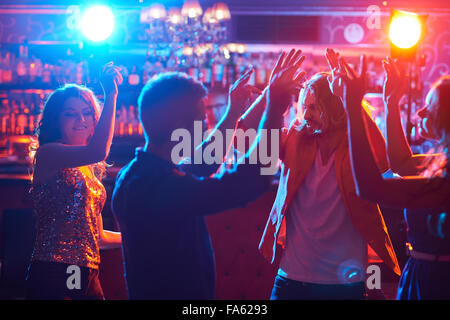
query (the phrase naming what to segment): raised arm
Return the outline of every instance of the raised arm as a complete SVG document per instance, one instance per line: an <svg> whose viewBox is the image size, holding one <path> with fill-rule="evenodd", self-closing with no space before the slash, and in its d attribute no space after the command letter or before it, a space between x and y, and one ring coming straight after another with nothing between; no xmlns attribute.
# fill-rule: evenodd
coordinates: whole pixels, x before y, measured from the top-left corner
<svg viewBox="0 0 450 320"><path fill-rule="evenodd" d="M234 130L238 119L242 114L244 112L245 108L251 100L254 94L258 94L261 95L261 90L254 86L248 84L249 79L254 71L254 69L250 69L243 74L240 78L236 80L234 84L230 87L228 97L228 103L224 114L212 130L206 139L198 146L195 148L201 148L211 142L212 138L219 130L224 138L228 129ZM224 150L225 155L226 150Z"/></svg>
<svg viewBox="0 0 450 320"><path fill-rule="evenodd" d="M257 129L259 125L261 117L265 111L266 107L267 99L267 93L268 87L272 81L275 75L279 73L283 69L289 65L295 63L300 56L303 51L292 49L287 55L283 52L281 53L277 62L272 70L269 80L268 85L261 93L248 109L246 110L238 120L237 127L241 127L246 129L250 128ZM295 92L297 88L293 88L291 94ZM306 74L302 73L301 78ZM305 59L303 56L302 61Z"/></svg>
<svg viewBox="0 0 450 320"><path fill-rule="evenodd" d="M364 199L380 203L387 206L403 208L427 208L439 206L444 203L449 195L450 186L448 180L438 178L430 179L413 177L401 179L383 179L377 167L369 142L365 128L363 117L363 109L361 105L362 100L365 90L365 60L363 60L360 76L355 71L348 66L342 58L340 60L348 74L340 74L345 83L344 88L344 105L347 113L348 121L348 135L351 158L352 169L358 195Z"/></svg>
<svg viewBox="0 0 450 320"><path fill-rule="evenodd" d="M272 73L270 82L266 91L266 109L263 116L267 117L265 125L267 129L275 129L280 130L283 126L283 114L289 106L292 101L292 93L298 91L299 86L301 88L301 82L306 73L300 71L301 64L302 64L306 57L301 55L302 51L292 49L286 57L283 52L280 56L278 61Z"/></svg>
<svg viewBox="0 0 450 320"><path fill-rule="evenodd" d="M258 143L263 143L267 149L267 155L271 155L272 161L272 129L277 131L279 139L282 137L280 130L283 126L283 114L289 105L291 101L292 94L302 86L300 82L306 73L298 70L306 57L301 55L301 50L292 49L288 55L282 52L272 72L270 79L269 84L248 110L242 115L236 124L235 131L230 144L227 149L226 158L234 158L236 149L240 154L242 159L250 157L257 157L256 153ZM264 135L264 141L257 139L249 146L235 146L236 137L239 130L253 130L257 131L257 137L261 137L262 130L266 131L267 135ZM227 165L223 164L218 171L219 174L224 171ZM278 147L281 147L281 141L278 140ZM251 121L248 120L251 116ZM269 106L269 100L271 105Z"/></svg>
<svg viewBox="0 0 450 320"><path fill-rule="evenodd" d="M234 129L237 120L241 117L245 110L248 105L249 101L251 102L254 95L261 95L262 91L256 87L249 84L248 83L251 76L254 71L253 68L246 72L230 87L228 99L228 104L226 116L226 119L222 120L221 118L221 130L228 129Z"/></svg>
<svg viewBox="0 0 450 320"><path fill-rule="evenodd" d="M36 167L49 174L62 168L75 167L91 164L105 160L108 155L113 137L115 116L116 101L118 92L118 86L122 81L122 77L119 71L120 69L114 66L110 63L104 67L101 78L101 82L104 92L104 106L93 134L87 145L69 145L61 143L49 143L45 144L39 148L36 157Z"/></svg>
<svg viewBox="0 0 450 320"><path fill-rule="evenodd" d="M364 108L363 116L368 136L376 162L380 172L384 172L388 170L389 166L386 151L386 143L382 134L370 115L368 107ZM328 78L329 86L332 93L343 101L343 82L338 75L346 70L341 69L344 65L339 63L339 53L330 48L327 48L325 54L326 59L330 68L331 75ZM367 102L363 101L363 106L365 106Z"/></svg>
<svg viewBox="0 0 450 320"><path fill-rule="evenodd" d="M413 154L405 136L401 121L399 102L406 89L407 81L403 69L398 63L390 58L385 59L387 60L383 60L383 67L385 71L386 77L383 88L383 99L385 107L386 119L387 147L388 157L392 171L401 175L413 175L417 174L416 167L413 162Z"/></svg>
<svg viewBox="0 0 450 320"><path fill-rule="evenodd" d="M436 155L430 154L418 154L414 155L407 140L402 126L399 102L407 87L407 79L403 68L398 61L388 58L382 62L386 74L386 78L383 89L383 98L385 106L387 139L387 145L388 157L392 171L402 176L417 175L421 173L428 163L432 162Z"/></svg>

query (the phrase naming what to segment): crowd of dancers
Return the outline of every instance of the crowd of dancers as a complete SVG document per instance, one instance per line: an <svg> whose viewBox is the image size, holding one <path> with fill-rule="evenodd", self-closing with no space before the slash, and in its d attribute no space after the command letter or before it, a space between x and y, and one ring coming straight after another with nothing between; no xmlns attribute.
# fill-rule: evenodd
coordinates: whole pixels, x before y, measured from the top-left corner
<svg viewBox="0 0 450 320"><path fill-rule="evenodd" d="M421 137L438 141L441 148L435 154L417 155L412 153L401 125L399 102L405 91L405 75L401 63L388 58L383 62L386 77L383 90L387 128L386 141L370 116L364 96L368 79L364 55L357 72L333 49L327 49L325 55L331 71L316 74L307 80L301 66L305 58L300 49L282 53L273 69L267 86L262 92L248 84L252 69L242 75L230 89L227 110L215 129L221 131L228 129L279 132L279 139L256 140L256 143L268 143L267 149L279 148L280 178L276 198L269 216L258 248L271 264L277 255L282 255L270 299L365 299L365 278L369 244L393 273L400 275L397 299L450 299L450 237L448 217L450 206L450 101L450 76L445 75L435 82L426 97L424 106L419 112ZM268 191L273 177L260 173L268 163L245 161L257 157L255 144L239 151L233 145L223 147L226 153L240 154L235 164L196 164L188 159L182 163L172 163L173 145L172 132L182 128L193 134L195 122L205 120L204 98L208 92L203 84L185 74L176 72L160 74L149 80L138 98L139 118L145 135L145 146L137 149L135 156L117 175L111 204L121 232L103 230L101 213L106 200L106 191L101 182L113 136L117 95L122 79L119 68L110 63L103 67L101 81L104 91L103 109L90 89L70 83L54 91L46 101L37 133L39 144L36 151L31 191L37 216L37 235L27 278L27 299L105 299L98 278L101 249L122 248L129 299L215 299L215 267L213 250L204 217L249 203ZM407 224L409 261L401 272L379 205L404 209ZM293 95L297 95L302 112L288 127L283 127L283 115L291 104ZM81 270L81 285L74 289L67 285L68 268L75 265ZM382 174L391 168L399 177L384 179ZM250 98L252 104L248 109L242 108Z"/></svg>

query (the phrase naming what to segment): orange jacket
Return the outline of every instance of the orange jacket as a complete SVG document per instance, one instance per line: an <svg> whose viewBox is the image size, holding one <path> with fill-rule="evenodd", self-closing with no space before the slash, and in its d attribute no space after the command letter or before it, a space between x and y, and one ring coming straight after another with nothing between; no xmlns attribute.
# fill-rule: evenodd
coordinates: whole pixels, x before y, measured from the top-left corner
<svg viewBox="0 0 450 320"><path fill-rule="evenodd" d="M277 194L259 246L260 250L267 260L274 263L277 243L284 247L286 235L285 215L300 186L313 165L317 150L317 143L315 138L307 135L297 120L282 136L280 152L281 166L281 174ZM400 275L400 270L396 256L382 216L377 204L362 199L357 196L351 168L348 143L347 139L343 139L336 151L334 166L338 183L344 203L352 222L361 235L377 254L396 274ZM370 116L366 114L366 127L371 144L379 169L383 172L389 168L387 158L384 138Z"/></svg>

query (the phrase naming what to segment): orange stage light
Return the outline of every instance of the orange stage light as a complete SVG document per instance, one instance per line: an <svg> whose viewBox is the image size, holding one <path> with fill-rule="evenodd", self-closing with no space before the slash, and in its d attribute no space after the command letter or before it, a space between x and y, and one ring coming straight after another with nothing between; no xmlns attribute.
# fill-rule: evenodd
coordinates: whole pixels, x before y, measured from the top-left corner
<svg viewBox="0 0 450 320"><path fill-rule="evenodd" d="M426 16L420 15L410 12L396 10L392 10L389 28L389 37L391 45L391 55L394 57L402 58L406 60L414 60L417 50L418 45L423 38L425 27Z"/></svg>

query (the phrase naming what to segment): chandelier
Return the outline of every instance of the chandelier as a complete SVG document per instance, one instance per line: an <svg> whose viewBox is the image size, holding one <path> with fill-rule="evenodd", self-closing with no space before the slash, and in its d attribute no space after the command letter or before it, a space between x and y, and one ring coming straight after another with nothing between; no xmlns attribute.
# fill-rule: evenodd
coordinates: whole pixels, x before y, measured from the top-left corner
<svg viewBox="0 0 450 320"><path fill-rule="evenodd" d="M198 66L200 60L207 56L211 58L224 54L224 50L227 51L226 44L228 37L228 28L231 17L228 7L225 3L221 2L215 4L204 11L197 0L185 0L181 9L175 8L166 9L163 4L155 3L148 7L141 10L140 19L141 23L149 24L146 30L146 39L148 42L149 50L148 54L162 57L165 63L171 65L177 65L184 64L188 58L190 65Z"/></svg>

